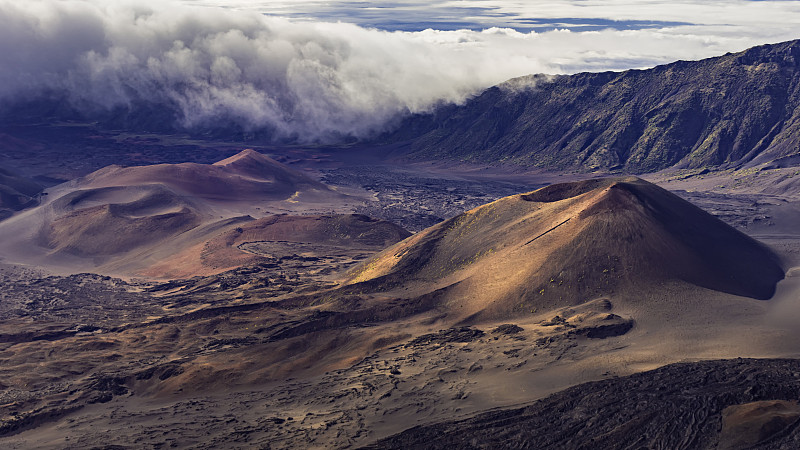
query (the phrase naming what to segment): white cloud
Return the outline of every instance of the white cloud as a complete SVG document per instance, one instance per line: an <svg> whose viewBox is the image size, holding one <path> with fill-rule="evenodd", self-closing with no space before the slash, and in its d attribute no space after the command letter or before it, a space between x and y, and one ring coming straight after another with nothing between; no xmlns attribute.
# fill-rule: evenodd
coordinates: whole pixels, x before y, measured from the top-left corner
<svg viewBox="0 0 800 450"><path fill-rule="evenodd" d="M628 30L521 32L499 26L482 30L391 32L344 23L290 20L257 14L258 5L250 5L246 11L192 6L178 3L116 2L97 0L0 0L0 104L52 91L68 93L73 104L88 108L110 108L141 100L177 110L184 126L196 126L224 119L236 121L246 128L272 127L281 137L295 137L302 141L330 140L343 135L362 137L381 130L401 113L425 111L439 102L460 102L479 90L517 76L533 73L564 73L649 66L678 59L698 58L794 37L780 26L760 28L760 32L740 33L719 22L737 19L742 23L759 23L743 4L714 23ZM541 2L535 11L523 11L528 2L471 2L521 17L539 11L542 17L596 16L600 2ZM620 19L650 17L630 11L630 4L611 1L609 17ZM663 2L651 2L661 20L684 20ZM782 2L785 15L795 8L794 2ZM701 19L712 16L684 5ZM760 17L774 17L762 11Z"/></svg>
<svg viewBox="0 0 800 450"><path fill-rule="evenodd" d="M749 36L764 36L787 32L794 33L800 18L800 1L792 0L527 0L431 0L423 2L418 0L389 0L366 2L355 2L348 0L180 0L186 4L227 7L295 18L325 20L333 17L357 24L365 22L374 23L380 28L391 28L395 22L425 21L462 22L465 28L478 29L497 27L519 28L527 19L604 19L616 21L668 21L689 23L697 26L696 33L705 35L704 26L725 26L729 32Z"/></svg>

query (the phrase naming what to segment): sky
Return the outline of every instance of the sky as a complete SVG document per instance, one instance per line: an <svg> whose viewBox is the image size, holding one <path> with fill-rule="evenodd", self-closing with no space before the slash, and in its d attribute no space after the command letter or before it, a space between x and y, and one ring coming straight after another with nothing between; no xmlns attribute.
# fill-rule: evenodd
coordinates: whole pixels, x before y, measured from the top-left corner
<svg viewBox="0 0 800 450"><path fill-rule="evenodd" d="M0 0L0 106L55 93L66 97L73 107L102 112L116 108L134 108L138 101L176 110L180 127L195 128L226 120L247 128L269 128L277 138L306 142L333 142L344 137L368 137L392 127L402 115L427 111L442 103L461 103L484 89L514 77L536 73L559 74L649 67L682 59L700 59L763 44L800 38L800 1L753 1L737 0L690 2L651 0L569 0L551 1L457 0L362 2L358 1L264 0Z"/></svg>
<svg viewBox="0 0 800 450"><path fill-rule="evenodd" d="M793 25L790 16L799 14L797 2L784 0L772 1L729 1L601 0L563 0L559 1L531 0L472 0L390 1L368 2L363 1L271 0L182 0L186 4L254 11L265 14L303 20L353 23L364 27L395 31L421 31L428 28L440 30L469 30L478 31L493 27L511 28L524 33L532 31L545 32L556 28L577 31L596 31L609 28L620 30L651 28L666 28L684 25L693 26L696 34L706 34L711 30L700 31L705 26L728 27L730 33L752 34L759 29L784 21L788 30Z"/></svg>
<svg viewBox="0 0 800 450"><path fill-rule="evenodd" d="M356 1L280 0L182 0L185 4L250 11L276 17L283 17L299 23L325 22L354 24L369 29L411 33L433 45L448 46L478 58L492 59L491 55L502 55L506 62L494 79L510 74L516 76L533 73L568 73L650 67L680 59L697 59L745 49L751 46L800 38L800 1L724 0L699 1L631 0L527 0L407 0L374 2Z"/></svg>

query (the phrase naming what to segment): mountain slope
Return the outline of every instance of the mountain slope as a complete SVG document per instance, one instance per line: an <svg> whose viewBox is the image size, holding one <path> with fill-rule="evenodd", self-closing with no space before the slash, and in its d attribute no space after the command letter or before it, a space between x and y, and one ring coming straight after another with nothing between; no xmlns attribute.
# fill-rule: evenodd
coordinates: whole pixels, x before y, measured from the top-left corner
<svg viewBox="0 0 800 450"><path fill-rule="evenodd" d="M36 202L35 196L42 191L42 186L31 180L17 175L1 167L0 168L0 220L10 216L14 211L18 211L35 204Z"/></svg>
<svg viewBox="0 0 800 450"><path fill-rule="evenodd" d="M669 167L724 167L765 162L800 153L800 40L751 48L744 52L692 62L681 61L647 70L634 70L549 77L540 75L515 79L487 90L464 105L443 107L433 113L409 118L386 140L406 145L415 157L455 159L483 162L503 161L552 169L619 170L629 173L645 173Z"/></svg>
<svg viewBox="0 0 800 450"><path fill-rule="evenodd" d="M53 253L64 253L85 258L97 258L118 256L144 246L151 245L176 236L200 225L203 219L202 213L189 202L164 187L156 185L140 191L135 197L132 191L118 188L103 188L72 193L57 200L53 206L63 208L63 212L42 225L39 236L39 243ZM124 202L112 202L111 197L114 193L126 197ZM99 201L103 203L92 205Z"/></svg>
<svg viewBox="0 0 800 450"><path fill-rule="evenodd" d="M114 186L138 186L148 184L162 184L175 191L211 201L229 202L246 202L251 201L300 199L307 200L320 200L337 198L342 196L321 183L295 170L253 150L244 150L238 154L212 165L195 163L165 164L129 167L109 166L80 179L75 183L84 188L102 188Z"/></svg>
<svg viewBox="0 0 800 450"><path fill-rule="evenodd" d="M349 282L380 290L407 290L418 295L439 290L450 310L464 316L499 319L578 304L598 297L649 292L663 283L676 281L727 293L759 299L770 298L783 273L778 260L767 248L700 209L659 187L634 177L597 179L552 185L530 193L508 197L472 210L417 234L387 249L352 272Z"/></svg>

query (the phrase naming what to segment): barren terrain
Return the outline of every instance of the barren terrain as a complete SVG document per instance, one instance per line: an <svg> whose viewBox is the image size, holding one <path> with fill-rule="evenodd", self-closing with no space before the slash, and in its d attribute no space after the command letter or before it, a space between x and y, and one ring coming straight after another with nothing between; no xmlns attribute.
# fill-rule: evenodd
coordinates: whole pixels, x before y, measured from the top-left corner
<svg viewBox="0 0 800 450"><path fill-rule="evenodd" d="M8 167L25 167L21 175L49 186L40 198L0 222L0 373L0 446L7 448L88 448L115 445L121 448L328 448L454 444L490 447L527 440L538 448L589 445L581 436L606 435L606 442L633 442L641 429L651 430L653 442L673 433L653 411L668 403L687 430L676 447L735 445L766 433L764 448L795 440L791 425L769 434L748 418L751 411L793 417L793 360L712 362L723 358L800 358L796 323L800 316L800 180L789 166L710 171L678 169L643 176L671 193L628 179L533 191L544 186L610 174L552 173L520 167L408 162L402 153L377 159L364 148L255 148L277 157L268 161L240 144L166 135L135 135L60 124L38 135L23 127L3 136ZM504 435L485 423L495 423L506 408L526 408ZM375 264L388 255L416 255L425 265ZM546 437L513 431L548 422ZM584 419L601 409L613 419L605 424ZM637 404L618 403L620 392L636 392ZM65 149L86 155L74 162L60 159ZM688 401L683 393L700 391L708 396ZM675 385L675 390L651 389L654 384ZM11 152L10 144L27 148L27 153ZM559 407L555 421L543 412Z"/></svg>
<svg viewBox="0 0 800 450"><path fill-rule="evenodd" d="M54 266L60 274L53 275L39 265L15 265L10 253L2 268L0 355L2 371L2 445L9 448L84 448L111 444L129 448L154 447L315 448L369 445L414 426L465 419L492 409L540 405L534 401L564 403L552 394L579 384L568 392L615 392L580 383L597 380L623 384L626 376L681 361L800 356L794 318L800 318L800 237L795 228L798 201L793 191L766 193L744 188L707 188L707 176L658 175L651 179L769 246L786 276L770 301L686 282L679 277L649 280L646 288L617 289L565 300L552 299L526 311L478 316L462 313L446 292L416 284L391 288L341 283L361 270L356 266L405 236L399 227L359 216L337 215L358 212L394 221L416 231L505 195L522 193L564 178L554 174L527 172L493 174L462 167L443 177L439 166L380 166L373 169L345 169L300 158L333 189L361 196L361 203L330 207L325 215L299 201L295 215L275 216L270 210L248 219L234 219L241 211L224 212L207 231L170 238L171 260L156 245L148 271L103 261L94 271L125 277L84 273L68 274L63 264ZM789 399L788 394L766 391L714 400L713 407L690 405L710 423L692 429L704 445L717 445L722 408L752 401ZM752 370L766 377L783 376L790 363L756 361ZM407 434L378 442L378 446L407 445ZM545 232L564 220L547 214L540 220ZM643 410L641 418L661 434L658 421ZM15 215L7 225L38 212L35 208ZM654 393L656 401L666 401L670 392ZM691 382L675 374L669 383Z"/></svg>

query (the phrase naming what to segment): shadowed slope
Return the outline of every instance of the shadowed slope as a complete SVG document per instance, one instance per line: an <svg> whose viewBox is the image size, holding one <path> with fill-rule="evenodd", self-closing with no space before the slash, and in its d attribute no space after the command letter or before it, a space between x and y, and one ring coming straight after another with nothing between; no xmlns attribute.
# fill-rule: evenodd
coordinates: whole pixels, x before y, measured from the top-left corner
<svg viewBox="0 0 800 450"><path fill-rule="evenodd" d="M36 204L35 196L42 191L42 186L31 180L19 176L7 170L0 167L0 221L13 213L11 211L18 211Z"/></svg>
<svg viewBox="0 0 800 450"><path fill-rule="evenodd" d="M623 292L645 292L666 281L676 280L727 293L760 299L770 298L783 272L776 257L762 245L698 208L659 187L634 177L601 179L554 185L526 194L508 197L475 209L426 230L384 251L351 273L350 283L361 283L377 290L407 289L416 294L445 288L448 308L473 317L498 318L581 303L595 297Z"/></svg>
<svg viewBox="0 0 800 450"><path fill-rule="evenodd" d="M418 157L466 160L489 162L503 161L554 169L577 168L582 170L621 169L627 172L645 173L673 166L694 168L763 163L797 155L800 129L800 40L755 47L742 52L698 61L680 61L646 70L578 74L552 77L539 75L514 79L485 91L465 104L445 106L431 113L408 118L388 140L394 142L405 142Z"/></svg>

